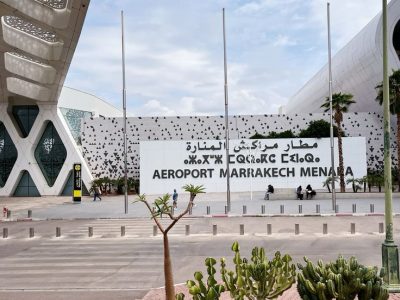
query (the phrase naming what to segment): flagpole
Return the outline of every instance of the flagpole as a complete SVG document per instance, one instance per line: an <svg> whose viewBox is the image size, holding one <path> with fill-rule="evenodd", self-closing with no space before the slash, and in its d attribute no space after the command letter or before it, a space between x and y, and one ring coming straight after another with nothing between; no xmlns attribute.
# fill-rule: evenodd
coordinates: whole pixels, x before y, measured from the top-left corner
<svg viewBox="0 0 400 300"><path fill-rule="evenodd" d="M128 212L128 197L127 174L127 145L126 122L126 94L125 71L125 52L124 29L124 20L123 9L121 12L121 19L122 47L122 69L123 91L123 134L124 156L124 200L125 214L129 213Z"/></svg>
<svg viewBox="0 0 400 300"><path fill-rule="evenodd" d="M330 19L330 4L328 1L327 6L327 14L328 36L328 54L329 76L329 92L330 114L330 140L331 154L332 182L332 210L336 210L336 201L335 180L335 175L334 152L334 142L333 121L333 117L332 94L332 75L331 52L331 42Z"/></svg>
<svg viewBox="0 0 400 300"><path fill-rule="evenodd" d="M223 34L224 56L224 84L225 106L225 133L226 155L226 164L227 192L227 213L231 211L230 190L230 179L229 156L229 133L228 110L228 92L227 73L227 69L226 48L226 44L225 21L225 8L222 9L223 17Z"/></svg>

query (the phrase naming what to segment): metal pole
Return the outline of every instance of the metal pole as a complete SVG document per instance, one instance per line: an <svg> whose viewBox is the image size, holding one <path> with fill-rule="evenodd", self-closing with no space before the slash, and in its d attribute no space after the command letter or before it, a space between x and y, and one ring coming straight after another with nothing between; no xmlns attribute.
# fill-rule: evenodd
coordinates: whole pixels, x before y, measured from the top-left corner
<svg viewBox="0 0 400 300"><path fill-rule="evenodd" d="M225 105L225 133L226 155L226 167L227 173L226 171L227 183L227 210L229 213L231 209L230 196L230 179L229 156L229 133L228 110L228 94L227 73L227 69L226 48L226 44L225 21L225 10L224 8L222 9L223 15L223 34L224 56L224 83Z"/></svg>
<svg viewBox="0 0 400 300"><path fill-rule="evenodd" d="M333 117L332 94L332 76L331 53L331 43L330 20L330 4L328 1L327 6L327 14L328 36L328 54L329 76L329 91L330 113L330 137L331 157L332 179L332 210L335 210L336 204L335 180L335 175L334 152L334 145L333 122Z"/></svg>
<svg viewBox="0 0 400 300"><path fill-rule="evenodd" d="M383 64L383 102L384 132L384 169L385 191L385 216L386 234L384 243L382 245L382 265L385 271L383 279L384 283L390 292L400 291L399 270L398 250L397 245L394 244L393 233L393 221L392 198L392 184L391 167L390 142L390 127L389 94L388 60L388 49L387 45L388 41L387 32L387 0L382 0L382 16Z"/></svg>
<svg viewBox="0 0 400 300"><path fill-rule="evenodd" d="M126 122L126 94L125 71L125 53L124 30L124 20L123 11L121 11L121 18L122 40L122 68L123 90L123 134L124 156L124 198L125 214L129 213L128 212L128 198L127 175L127 145Z"/></svg>

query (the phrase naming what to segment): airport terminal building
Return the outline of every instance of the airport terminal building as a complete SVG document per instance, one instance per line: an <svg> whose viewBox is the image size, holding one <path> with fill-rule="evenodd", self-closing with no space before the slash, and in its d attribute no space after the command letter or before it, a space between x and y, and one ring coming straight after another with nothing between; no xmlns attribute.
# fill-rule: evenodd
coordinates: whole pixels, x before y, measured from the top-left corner
<svg viewBox="0 0 400 300"><path fill-rule="evenodd" d="M71 171L73 163L82 162L82 179L86 188L90 188L93 178L104 177L117 178L123 175L123 121L121 111L92 95L63 86L81 31L90 0L0 0L1 23L0 86L0 196L25 196L70 195L72 187ZM381 107L375 101L376 92L374 88L382 79L381 60L381 15L379 14L333 58L334 90L353 94L356 101L351 112L345 115L343 126L347 136L365 137L367 165L373 169L382 167L383 136ZM296 133L305 128L310 121L320 119L328 120L329 116L318 109L328 94L327 67L325 66L299 91L292 98L279 115L245 115L229 117L230 138L235 139L246 139L256 133L267 134L271 131L291 130ZM172 117L133 117L127 119L128 159L129 176L140 178L140 141L221 140L225 138L224 118L220 116ZM400 0L392 0L389 5L390 69L400 69ZM392 149L393 163L397 163L395 131L392 127Z"/></svg>

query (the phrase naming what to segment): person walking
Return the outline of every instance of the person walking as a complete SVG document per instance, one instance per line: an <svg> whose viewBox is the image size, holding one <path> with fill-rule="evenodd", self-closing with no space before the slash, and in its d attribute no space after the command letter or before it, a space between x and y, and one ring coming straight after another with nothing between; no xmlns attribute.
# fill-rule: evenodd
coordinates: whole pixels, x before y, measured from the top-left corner
<svg viewBox="0 0 400 300"><path fill-rule="evenodd" d="M93 201L96 201L96 198L100 199L98 200L101 201L101 196L100 198L101 192L100 188L96 185L94 187L94 197Z"/></svg>
<svg viewBox="0 0 400 300"><path fill-rule="evenodd" d="M178 193L177 192L175 188L174 191L172 198L173 200L173 208L177 208Z"/></svg>

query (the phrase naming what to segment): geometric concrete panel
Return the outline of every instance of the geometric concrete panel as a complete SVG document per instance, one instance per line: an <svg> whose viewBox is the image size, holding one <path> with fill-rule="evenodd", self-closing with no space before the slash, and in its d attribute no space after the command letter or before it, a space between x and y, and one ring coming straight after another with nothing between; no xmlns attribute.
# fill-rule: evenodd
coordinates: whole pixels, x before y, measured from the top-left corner
<svg viewBox="0 0 400 300"><path fill-rule="evenodd" d="M4 54L5 68L10 72L37 82L45 84L50 84L54 83L56 74L56 69L37 60L16 52L5 52Z"/></svg>
<svg viewBox="0 0 400 300"><path fill-rule="evenodd" d="M18 156L18 152L5 127L3 123L0 121L0 187L4 187L9 176L16 161Z"/></svg>
<svg viewBox="0 0 400 300"><path fill-rule="evenodd" d="M13 196L24 197L40 197L40 194L37 188L28 171L24 170L22 174L21 178L14 192Z"/></svg>
<svg viewBox="0 0 400 300"><path fill-rule="evenodd" d="M28 136L31 129L36 119L39 112L39 110L38 106L34 105L18 105L12 107L12 114L22 134L22 137L25 138Z"/></svg>
<svg viewBox="0 0 400 300"><path fill-rule="evenodd" d="M50 101L50 95L51 91L47 88L18 78L12 77L8 77L6 80L7 90L13 93L29 98L41 101Z"/></svg>
<svg viewBox="0 0 400 300"><path fill-rule="evenodd" d="M47 60L59 60L61 56L63 48L63 42L56 34L41 27L16 16L2 16L1 21L4 41L8 44L29 53Z"/></svg>
<svg viewBox="0 0 400 300"><path fill-rule="evenodd" d="M71 10L67 6L67 1L70 7L71 5L71 1L65 0L17 0L1 0L3 2L19 11L28 16L46 24L53 27L62 29L67 27L71 13Z"/></svg>
<svg viewBox="0 0 400 300"><path fill-rule="evenodd" d="M35 150L35 158L49 186L53 186L62 168L67 156L67 151L56 129L51 121L49 121L41 137Z"/></svg>

